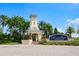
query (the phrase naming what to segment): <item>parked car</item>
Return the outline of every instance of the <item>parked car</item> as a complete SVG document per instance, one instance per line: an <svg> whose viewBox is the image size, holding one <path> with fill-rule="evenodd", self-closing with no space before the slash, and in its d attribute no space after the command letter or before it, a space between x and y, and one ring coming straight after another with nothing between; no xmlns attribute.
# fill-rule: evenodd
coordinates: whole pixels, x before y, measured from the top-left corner
<svg viewBox="0 0 79 59"><path fill-rule="evenodd" d="M68 40L68 37L64 35L60 34L56 34L54 35L49 35L49 40Z"/></svg>

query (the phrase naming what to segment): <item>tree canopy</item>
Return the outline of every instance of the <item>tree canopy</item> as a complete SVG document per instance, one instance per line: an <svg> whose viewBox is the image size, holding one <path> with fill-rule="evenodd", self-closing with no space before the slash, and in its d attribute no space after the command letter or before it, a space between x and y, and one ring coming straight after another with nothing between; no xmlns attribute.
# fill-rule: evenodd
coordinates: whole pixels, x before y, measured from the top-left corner
<svg viewBox="0 0 79 59"><path fill-rule="evenodd" d="M69 34L70 39L71 38L71 34L75 32L74 28L70 26L66 29L66 33Z"/></svg>
<svg viewBox="0 0 79 59"><path fill-rule="evenodd" d="M42 20L39 24L40 31L41 30L43 30L45 36L47 37L53 33L53 29L52 25L43 21Z"/></svg>
<svg viewBox="0 0 79 59"><path fill-rule="evenodd" d="M9 18L8 16L4 15L0 15L0 24L3 28L4 27L7 25Z"/></svg>
<svg viewBox="0 0 79 59"><path fill-rule="evenodd" d="M58 34L59 33L56 27L54 29L54 33L52 34Z"/></svg>

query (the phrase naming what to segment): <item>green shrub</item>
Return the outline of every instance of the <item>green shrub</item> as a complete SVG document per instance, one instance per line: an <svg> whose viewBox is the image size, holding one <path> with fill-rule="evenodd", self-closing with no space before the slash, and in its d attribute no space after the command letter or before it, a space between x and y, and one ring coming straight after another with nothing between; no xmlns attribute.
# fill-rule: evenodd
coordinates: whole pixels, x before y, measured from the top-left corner
<svg viewBox="0 0 79 59"><path fill-rule="evenodd" d="M15 43L12 39L12 37L8 34L0 34L0 44L4 44L11 43ZM18 42L17 41L17 43L18 43Z"/></svg>
<svg viewBox="0 0 79 59"><path fill-rule="evenodd" d="M45 40L43 40L38 43L40 44L46 44L48 42Z"/></svg>

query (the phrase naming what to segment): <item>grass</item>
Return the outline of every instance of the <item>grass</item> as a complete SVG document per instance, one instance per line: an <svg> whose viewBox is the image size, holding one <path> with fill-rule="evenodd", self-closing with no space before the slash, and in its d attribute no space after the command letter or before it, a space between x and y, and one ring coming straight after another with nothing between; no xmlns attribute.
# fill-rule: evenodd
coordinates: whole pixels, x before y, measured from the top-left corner
<svg viewBox="0 0 79 59"><path fill-rule="evenodd" d="M79 36L78 38L74 38L74 40L79 40Z"/></svg>
<svg viewBox="0 0 79 59"><path fill-rule="evenodd" d="M8 43L4 43L0 44L1 45L15 45L20 43L14 42L10 42Z"/></svg>
<svg viewBox="0 0 79 59"><path fill-rule="evenodd" d="M49 41L43 41L39 42L39 44L48 45L62 45L75 46L79 46L79 40L75 40L63 41L58 41L53 40Z"/></svg>
<svg viewBox="0 0 79 59"><path fill-rule="evenodd" d="M8 42L6 43L1 43L0 45L15 45L20 43L14 42Z"/></svg>

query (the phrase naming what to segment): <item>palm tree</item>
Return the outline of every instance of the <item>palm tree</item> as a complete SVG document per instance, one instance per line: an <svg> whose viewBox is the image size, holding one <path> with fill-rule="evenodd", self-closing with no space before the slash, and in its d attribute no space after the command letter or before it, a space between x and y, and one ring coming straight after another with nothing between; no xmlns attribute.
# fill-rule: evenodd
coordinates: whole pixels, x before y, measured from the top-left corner
<svg viewBox="0 0 79 59"><path fill-rule="evenodd" d="M0 24L1 24L3 28L7 25L9 18L8 16L4 15L0 15Z"/></svg>
<svg viewBox="0 0 79 59"><path fill-rule="evenodd" d="M71 34L75 32L74 28L70 26L69 26L66 31L67 34L69 34L69 38L71 38Z"/></svg>
<svg viewBox="0 0 79 59"><path fill-rule="evenodd" d="M26 28L27 30L29 26L29 22L26 22L24 18L20 16L13 16L15 17L11 17L8 23L10 34L11 32L11 37L13 34L17 34L18 33L22 39L24 36L23 36L26 30ZM17 36L19 35L15 36L15 37L19 37Z"/></svg>
<svg viewBox="0 0 79 59"><path fill-rule="evenodd" d="M19 32L24 30L26 26L26 23L23 17L15 16L11 18L10 17L9 23L9 25L8 23L10 30L12 28L14 30L20 31Z"/></svg>

